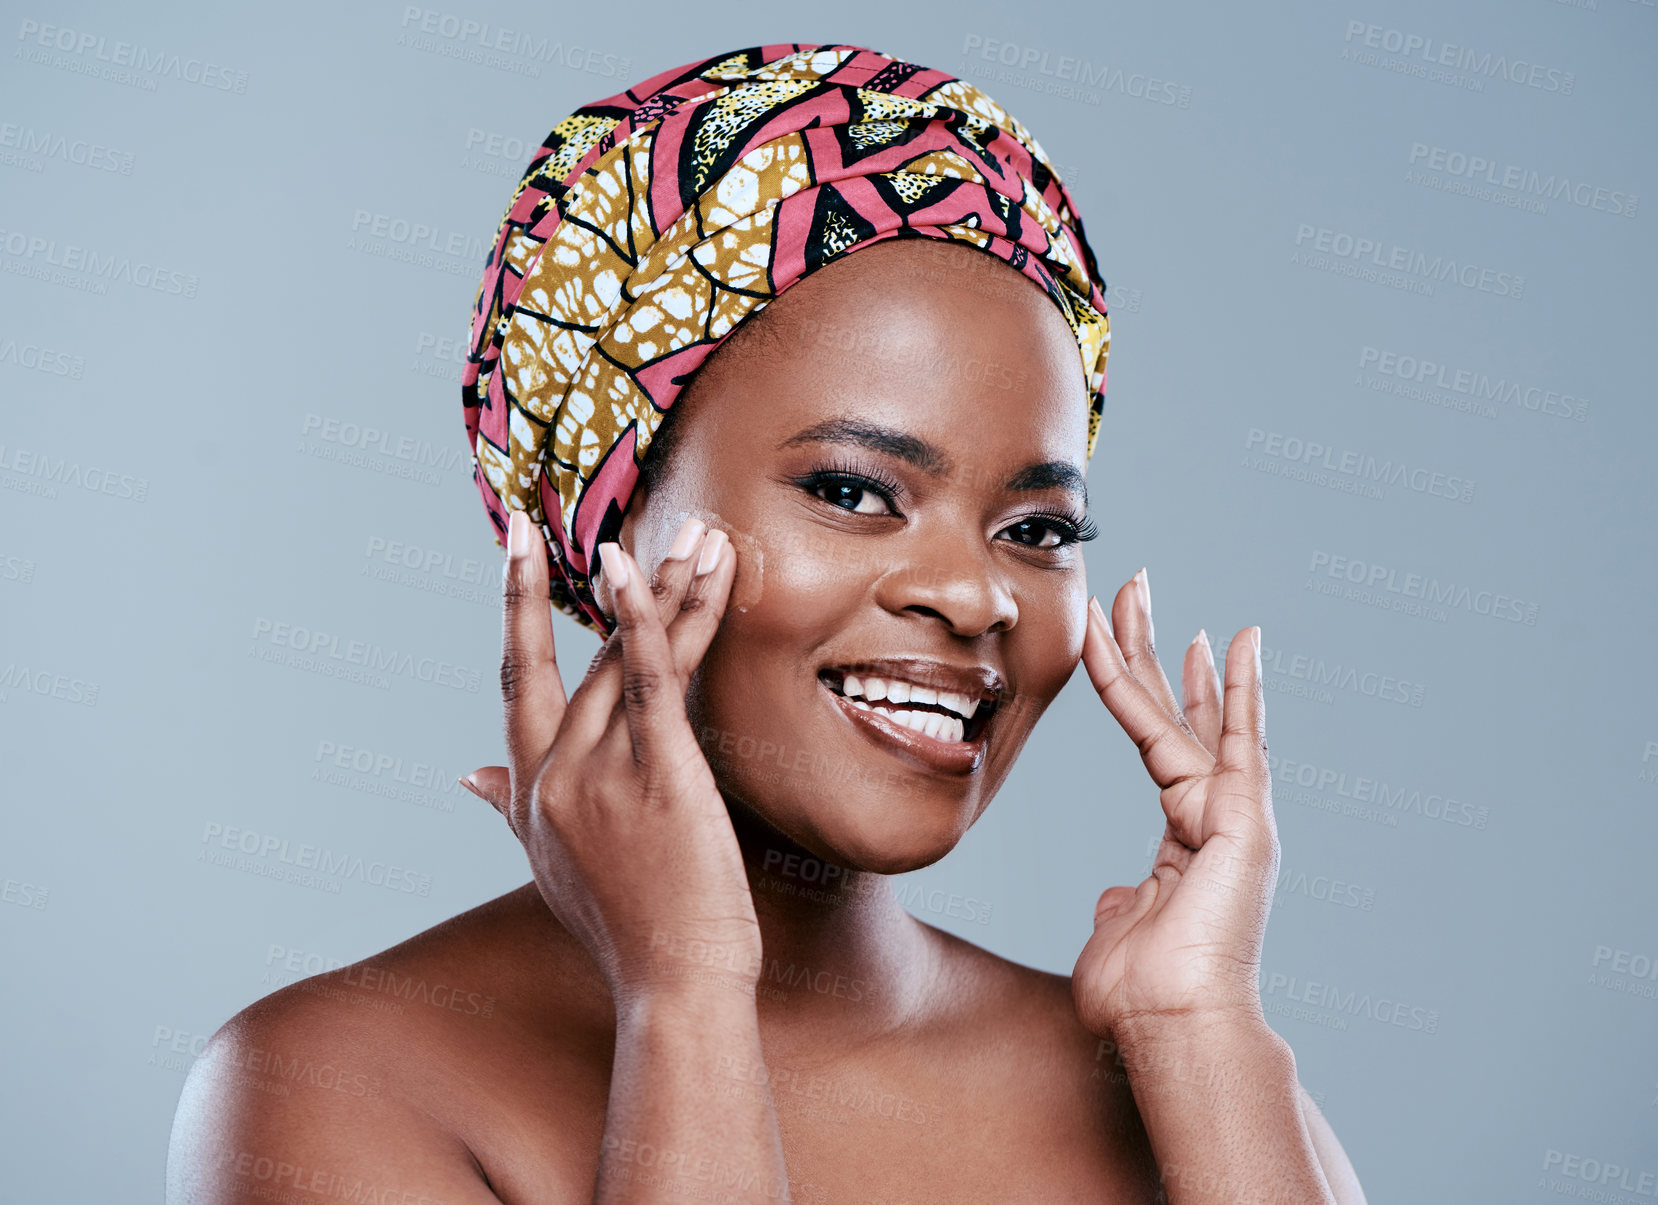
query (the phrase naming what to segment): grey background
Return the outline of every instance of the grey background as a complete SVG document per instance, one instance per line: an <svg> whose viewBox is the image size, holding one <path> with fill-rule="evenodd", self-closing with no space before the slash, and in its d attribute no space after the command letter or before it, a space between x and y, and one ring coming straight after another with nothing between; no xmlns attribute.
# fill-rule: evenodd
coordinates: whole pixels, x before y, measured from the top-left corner
<svg viewBox="0 0 1658 1205"><path fill-rule="evenodd" d="M259 9L6 4L0 27L0 709L3 1197L19 1201L159 1200L167 1134L191 1050L239 1008L306 970L360 959L528 879L522 853L493 813L452 784L456 774L499 760L497 554L468 474L454 360L486 247L521 167L557 117L673 64L765 41L850 41L965 76L1032 128L1076 194L1110 288L1113 340L1105 421L1089 482L1103 536L1087 550L1092 588L1105 594L1148 565L1166 667L1201 625L1218 638L1263 625L1283 871L1264 960L1263 997L1375 1200L1633 1199L1601 1165L1658 1174L1658 982L1639 976L1657 956L1658 715L1652 705L1656 414L1651 376L1657 9L1650 0L1244 5L956 5L947 19L887 3L632 6L297 4ZM916 914L1014 959L1068 974L1105 885L1138 881L1161 820L1139 757L1077 672L984 819L948 859L910 878ZM1430 294L1298 263L1320 239L1303 226L1524 279L1519 297L1439 280ZM443 660L476 692L393 673L382 687L269 661L277 623ZM209 836L236 829L429 875L426 895L350 878L319 889L271 877L278 854L213 865ZM1471 481L1467 502L1394 483L1374 497L1291 476L1270 435ZM1589 187L1538 212L1410 176L1417 143ZM1539 85L1480 75L1474 87L1411 73L1393 34L1540 65ZM1371 605L1326 571L1338 556L1454 589L1429 615ZM1365 348L1484 377L1488 403L1444 388L1400 394ZM551 62L443 36L463 16L564 48ZM562 616L556 634L572 681L597 641ZM432 228L426 247L374 235L375 217ZM1091 82L1053 94L1061 54L1082 59ZM337 769L339 748L385 758L378 773ZM110 66L118 41L142 46L149 69ZM1570 417L1536 408L1546 391L1583 402ZM1403 703L1366 690L1383 676L1405 682ZM1386 795L1358 807L1359 778L1388 783Z"/></svg>

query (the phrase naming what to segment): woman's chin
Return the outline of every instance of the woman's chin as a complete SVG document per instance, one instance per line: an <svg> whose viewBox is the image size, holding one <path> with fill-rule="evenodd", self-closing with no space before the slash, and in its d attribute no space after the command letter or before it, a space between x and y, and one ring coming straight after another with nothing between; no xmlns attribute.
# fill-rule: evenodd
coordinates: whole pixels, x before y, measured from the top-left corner
<svg viewBox="0 0 1658 1205"><path fill-rule="evenodd" d="M906 823L894 823L890 816L856 823L849 817L843 823L815 824L803 844L825 861L852 869L885 875L903 874L929 866L946 856L960 841L966 830L967 823L922 823L913 819Z"/></svg>
<svg viewBox="0 0 1658 1205"><path fill-rule="evenodd" d="M971 801L940 798L926 799L880 791L794 797L779 791L777 781L763 783L726 779L720 784L729 802L742 802L734 817L740 834L764 847L778 840L824 862L850 869L892 876L933 865L954 849L983 809Z"/></svg>
<svg viewBox="0 0 1658 1205"><path fill-rule="evenodd" d="M955 845L953 841L927 851L913 850L898 852L888 849L881 852L882 856L866 855L860 860L848 863L872 873L884 875L897 875L919 870L931 865L946 856Z"/></svg>

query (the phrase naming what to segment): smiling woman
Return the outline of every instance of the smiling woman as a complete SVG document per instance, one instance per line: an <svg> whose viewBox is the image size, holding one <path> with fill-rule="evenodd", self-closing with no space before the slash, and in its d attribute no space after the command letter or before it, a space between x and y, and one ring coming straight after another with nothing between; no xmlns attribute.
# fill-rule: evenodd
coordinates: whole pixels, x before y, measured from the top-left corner
<svg viewBox="0 0 1658 1205"><path fill-rule="evenodd" d="M534 881L371 959L282 989L231 1019L196 1064L181 1101L169 1163L169 1200L211 1202L281 1191L357 1200L596 1201L1363 1201L1347 1157L1297 1081L1292 1053L1263 1020L1256 975L1278 854L1266 773L1257 629L1231 641L1223 687L1201 632L1184 654L1182 705L1157 663L1144 573L1115 592L1110 622L1087 588L1081 545L1095 536L1083 475L1096 438L1106 341L1097 274L1066 195L1021 127L966 84L856 47L761 47L672 71L562 122L525 177L480 293L467 407L481 493L507 549L502 675L509 763L470 776L525 848ZM944 858L991 803L1038 720L1080 664L1148 766L1167 824L1152 876L1105 892L1071 979L1015 964L910 917L884 879ZM608 636L577 691L565 696L548 600ZM733 165L781 162L754 149L808 131L803 171L734 201ZM731 269L756 243L733 235L728 257L698 253L752 219L709 198L773 214L740 286ZM923 195L899 179L920 162L952 185ZM575 223L587 254L561 260L556 230ZM603 220L580 208L580 190L621 201ZM404 1008L376 1008L391 982Z"/></svg>
<svg viewBox="0 0 1658 1205"><path fill-rule="evenodd" d="M909 238L875 245L828 265L773 302L749 324L757 334L711 358L677 404L671 470L647 476L621 523L619 540L642 564L657 564L686 516L740 535L734 598L691 686L690 717L699 732L733 732L818 753L830 770L756 784L765 767L712 750L723 793L739 801L754 799L769 823L824 861L890 874L930 865L955 845L1001 786L1037 718L1073 674L1082 650L1087 596L1079 536L1090 534L1082 506L1088 410L1074 341L1060 313L1038 288L1004 266L1015 288L987 294L974 289L980 251ZM902 776L898 807L884 778L868 790L839 779L832 767L885 762ZM1019 364L1027 382L1019 392L949 369L975 360ZM971 732L945 734L937 691L979 700ZM853 347L880 348L883 354L841 355L811 336L831 321ZM960 273L953 289L925 275L942 264ZM598 601L608 615L614 601L601 573Z"/></svg>

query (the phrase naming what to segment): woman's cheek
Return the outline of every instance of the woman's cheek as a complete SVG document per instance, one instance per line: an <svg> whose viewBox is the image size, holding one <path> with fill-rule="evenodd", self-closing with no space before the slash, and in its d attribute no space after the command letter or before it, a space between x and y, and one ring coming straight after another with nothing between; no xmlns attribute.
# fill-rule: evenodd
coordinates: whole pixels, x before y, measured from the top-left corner
<svg viewBox="0 0 1658 1205"><path fill-rule="evenodd" d="M1062 635L1059 646L1064 649L1063 661L1068 675L1071 668L1080 662L1085 641L1087 626L1087 579L1080 569L1074 574L1068 575L1069 580L1062 607Z"/></svg>
<svg viewBox="0 0 1658 1205"><path fill-rule="evenodd" d="M1067 650L1074 649L1079 658L1086 627L1087 577L1079 555L1071 567L1045 569L1024 583L1019 595L1021 623L1041 628L1049 639L1057 641Z"/></svg>
<svg viewBox="0 0 1658 1205"><path fill-rule="evenodd" d="M728 536L736 556L736 572L727 605L727 614L746 614L764 609L781 600L777 596L780 591L786 594L803 580L811 581L820 577L812 565L803 563L801 538L774 520L757 520L742 512L723 513L702 509L694 512L711 528L718 528Z"/></svg>
<svg viewBox="0 0 1658 1205"><path fill-rule="evenodd" d="M764 594L766 574L766 546L763 538L752 533L740 519L705 508L694 508L689 512L703 521L710 530L719 529L728 537L736 557L736 571L727 605L727 612L748 612L760 604Z"/></svg>
<svg viewBox="0 0 1658 1205"><path fill-rule="evenodd" d="M1024 638L1021 647L1033 660L1024 665L1022 674L1027 690L1041 697L1043 707L1056 696L1072 675L1081 658L1086 632L1087 580L1079 570L1074 573L1052 575L1044 586L1020 599L1020 623Z"/></svg>
<svg viewBox="0 0 1658 1205"><path fill-rule="evenodd" d="M769 520L732 539L739 552L739 580L734 589L733 604L799 630L800 638L808 645L817 644L834 631L838 616L866 593L864 589L874 568L869 559L869 542L816 526Z"/></svg>

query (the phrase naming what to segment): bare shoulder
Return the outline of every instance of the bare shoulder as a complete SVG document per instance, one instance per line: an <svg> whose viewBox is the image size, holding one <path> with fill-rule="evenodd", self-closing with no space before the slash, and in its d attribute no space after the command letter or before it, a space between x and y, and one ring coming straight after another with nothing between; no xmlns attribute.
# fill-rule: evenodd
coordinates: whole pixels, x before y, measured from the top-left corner
<svg viewBox="0 0 1658 1205"><path fill-rule="evenodd" d="M1075 1017L1070 977L1046 972L1008 960L937 929L950 979L936 995L954 1001L952 1023L958 1032L974 1027L1006 1036L1011 1074L1003 1091L1024 1093L1025 1103L1060 1129L1069 1118L1086 1117L1097 1132L1109 1135L1119 1168L1142 1177L1135 1189L1155 1196L1158 1183L1153 1153L1130 1088L1126 1066L1115 1042L1088 1032ZM1330 1125L1305 1087L1297 1082L1297 1099L1317 1158L1337 1200L1344 1205L1364 1205L1365 1197L1353 1166Z"/></svg>
<svg viewBox="0 0 1658 1205"><path fill-rule="evenodd" d="M1072 1000L1071 978L1015 962L936 929L940 944L942 975L932 994L945 1010L932 1027L960 1061L964 1050L977 1051L973 1073L992 1096L1029 1124L1025 1140L1036 1149L1051 1148L1055 1161L1078 1159L1078 1152L1097 1152L1101 1170L1122 1186L1126 1199L1150 1199L1156 1188L1156 1171L1149 1143L1114 1043L1090 1033L1078 1020Z"/></svg>
<svg viewBox="0 0 1658 1205"><path fill-rule="evenodd" d="M1077 1019L1072 1000L1071 977L1044 971L1011 960L929 925L936 939L943 976L934 993L946 1009L942 1019L948 1024L977 1027L994 1026L1020 1045L1022 1058L1035 1056L1081 1071L1085 1080L1098 1080L1092 1073L1100 1058L1110 1058L1111 1045L1086 1030Z"/></svg>
<svg viewBox="0 0 1658 1205"><path fill-rule="evenodd" d="M521 889L460 915L366 960L286 986L241 1010L214 1035L188 1077L177 1109L168 1159L167 1198L170 1204L217 1202L298 1190L355 1199L439 1200L467 1205L501 1201L476 1151L474 1134L487 1132L488 1077L493 1069L520 1082L528 1065L556 1076L557 1064L523 1057L527 1031L545 1035L547 1028L524 1016L524 999L544 997L564 1004L579 1040L582 1015L593 1011L577 968L550 992L536 993L528 980L558 966L558 961L524 959L525 943L548 939Z"/></svg>

